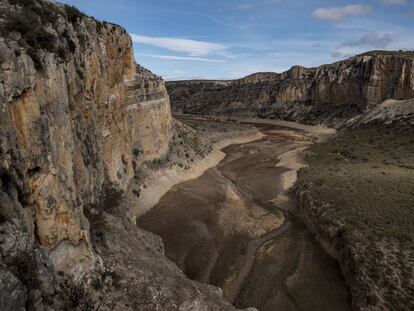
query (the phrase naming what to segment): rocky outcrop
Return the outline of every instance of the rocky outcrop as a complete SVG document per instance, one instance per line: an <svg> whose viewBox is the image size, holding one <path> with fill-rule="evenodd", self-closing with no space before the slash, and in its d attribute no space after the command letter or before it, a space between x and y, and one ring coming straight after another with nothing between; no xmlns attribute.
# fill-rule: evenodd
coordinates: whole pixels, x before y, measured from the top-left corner
<svg viewBox="0 0 414 311"><path fill-rule="evenodd" d="M139 159L144 161L162 157L167 154L172 134L172 122L169 98L163 81L144 68L138 65L138 73L132 81L126 83L127 108L128 116L133 126L129 128L130 139L134 142L133 147L138 149L141 156Z"/></svg>
<svg viewBox="0 0 414 311"><path fill-rule="evenodd" d="M389 52L375 51L359 55L340 62L315 68L307 68L295 66L288 71L281 74L271 73L257 73L239 80L227 81L179 81L167 82L167 88L171 97L173 113L203 114L254 115L271 118L281 118L294 121L335 124L340 120L347 119L375 106L387 99L395 99L399 100L414 98L414 52Z"/></svg>
<svg viewBox="0 0 414 311"><path fill-rule="evenodd" d="M100 310L141 310L145 311L160 310L181 310L185 311L200 310L206 310L210 311L221 310L237 310L223 298L221 290L212 286L195 282L188 279L178 267L168 259L164 253L164 247L160 237L140 229L129 221L120 218L99 209L91 209L90 214L92 233L92 239L96 253L104 259L106 280L98 288L101 295L97 301L102 301Z"/></svg>
<svg viewBox="0 0 414 311"><path fill-rule="evenodd" d="M142 286L128 289L134 291L129 297L142 298L140 308L151 310L153 290L161 292L166 288L151 288L144 286L140 277L146 273L150 283L151 277L163 279L163 269L172 270L171 283L185 276L160 252L151 248L159 248L160 242L150 244L151 235L135 228L135 214L142 181L143 167L156 170L156 165L149 165L167 157L172 144L172 122L169 100L163 80L136 64L133 55L131 39L124 29L114 24L100 22L81 13L75 8L44 0L9 0L0 2L0 262L0 302L8 310L22 310L26 308L36 310L53 309L110 310L93 295L85 294L90 289L109 296L118 289L115 284L116 273L126 268L129 256L138 256L134 273L121 275L125 280L133 274ZM121 240L111 239L117 243L131 239L131 245L123 243L122 260L112 263L109 256L100 256L98 242L104 235L91 239L90 231L96 232L97 221L93 217L103 213L117 219L110 224L127 223ZM216 289L203 289L200 294L198 285L185 279L179 293L172 291L166 299L181 296L178 304L170 307L182 310L191 309L192 297L197 305L207 310L209 299L216 301L210 309L233 309L215 293ZM125 300L125 305L117 310L132 310L138 305ZM157 265L141 264L155 259L147 254L157 252ZM146 293L144 298L138 295L142 290Z"/></svg>
<svg viewBox="0 0 414 311"><path fill-rule="evenodd" d="M64 7L44 3L43 15L47 9L54 13L56 20L53 25L45 24L45 31L56 39L55 45L62 49L66 43L72 52L63 59L56 53L42 49L36 50L37 60L41 68L37 68L32 56L27 53L27 43L21 41L24 35L15 32L0 41L1 53L5 56L1 66L2 89L1 96L2 178L3 186L24 222L31 239L50 249L57 267L66 271L72 267L71 259L76 257L76 266L81 256L86 266L91 260L88 237L88 226L82 212L84 206L97 201L104 186L110 186L124 191L134 176L133 161L138 160L133 151L135 147L144 150L147 158L167 151L160 144L168 145L170 126L169 100L162 81L145 70L137 70L133 57L131 40L125 30L115 25L99 23L91 18L78 17L74 22L70 22ZM145 120L150 101L154 97L161 102L155 108L163 128L153 118L150 122L154 126L142 129L141 120ZM134 87L140 89L142 97L131 104L131 91ZM25 14L25 7L12 6L12 10ZM148 140L149 130L153 130L154 141ZM141 137L147 139L143 144ZM13 197L11 190L17 192Z"/></svg>
<svg viewBox="0 0 414 311"><path fill-rule="evenodd" d="M375 242L375 250L369 249L366 241L368 237L357 230L350 230L349 224L334 217L328 211L330 207L328 203L321 202L304 187L298 191L299 215L327 252L338 260L342 271L351 293L353 309L358 310L408 310L413 307L412 294L413 283L412 278L412 251L402 248L398 241L390 237ZM408 272L401 268L402 263L409 267ZM374 255L375 260L371 259Z"/></svg>
<svg viewBox="0 0 414 311"><path fill-rule="evenodd" d="M366 113L355 118L350 119L346 124L347 127L353 127L357 126L361 124L387 124L387 125L395 123L400 124L410 125L414 125L414 99L402 100L397 100L389 99L374 107Z"/></svg>

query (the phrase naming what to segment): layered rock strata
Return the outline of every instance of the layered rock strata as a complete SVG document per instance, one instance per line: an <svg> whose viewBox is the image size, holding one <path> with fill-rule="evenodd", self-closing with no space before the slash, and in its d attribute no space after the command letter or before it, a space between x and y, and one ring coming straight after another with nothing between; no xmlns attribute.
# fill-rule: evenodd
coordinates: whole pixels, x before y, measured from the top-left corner
<svg viewBox="0 0 414 311"><path fill-rule="evenodd" d="M121 26L97 21L82 14L75 8L41 0L9 1L0 2L0 266L0 300L7 310L37 309L74 310L111 310L115 293L121 288L135 290L124 299L122 307L117 304L117 310L132 310L140 302L140 308L150 310L155 305L163 305L162 296L171 301L171 309L190 310L193 302L205 310L234 309L217 294L217 290L192 283L163 255L160 241L135 227L135 210L140 195L139 186L143 181L143 168L156 170L158 166L151 164L166 158L171 152L173 131L169 100L163 80L134 62L131 38ZM112 246L103 241L104 234L108 241L126 241L129 237L135 252L127 248L117 253L119 260L111 262L111 251L104 256L99 251L99 245ZM91 238L91 231L96 232L101 215L107 219L116 218L110 224L120 224L114 229L118 234L113 237L111 229ZM148 275L147 281L162 278L164 271L170 271L171 286L167 289L154 281L152 290L143 283L142 275ZM138 255L132 273L123 273L130 263L126 258ZM174 281L182 284L180 291L173 290ZM125 281L132 276L143 286ZM113 298L107 304L102 302L102 295ZM118 233L120 226L125 226L125 232ZM159 292L152 302L152 291ZM119 287L117 281L129 286ZM145 291L144 296L136 294Z"/></svg>
<svg viewBox="0 0 414 311"><path fill-rule="evenodd" d="M82 212L85 205L97 202L103 188L108 185L124 191L134 176L133 162L143 154L144 159L166 154L171 133L171 120L168 97L162 80L141 68L137 70L133 57L131 40L125 30L115 25L100 23L90 18L79 17L73 24L65 18L65 9L55 5L55 24L44 26L59 46L70 45L73 52L64 60L57 54L42 49L37 51L42 69L37 69L21 40L16 40L20 35L16 32L1 40L1 52L4 57L1 65L2 87L1 97L2 101L2 178L4 187L10 187L18 191L16 196L9 196L18 210L32 240L51 249L57 266L65 270L72 253L82 245L85 261L88 261L88 226Z"/></svg>
<svg viewBox="0 0 414 311"><path fill-rule="evenodd" d="M173 113L198 114L256 115L269 118L280 118L295 121L335 124L342 120L347 119L375 106L387 99L403 100L414 97L414 52L392 52L374 51L363 54L335 63L314 68L307 68L296 66L281 74L271 73L257 73L238 80L226 81L177 81L167 82L167 88L171 98Z"/></svg>

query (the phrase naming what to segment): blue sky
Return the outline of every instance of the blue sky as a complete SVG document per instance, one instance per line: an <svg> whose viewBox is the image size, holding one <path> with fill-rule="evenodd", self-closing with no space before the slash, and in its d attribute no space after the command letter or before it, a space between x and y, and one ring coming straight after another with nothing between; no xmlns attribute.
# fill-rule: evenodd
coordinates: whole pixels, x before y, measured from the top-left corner
<svg viewBox="0 0 414 311"><path fill-rule="evenodd" d="M119 0L65 0L61 1L76 6L82 11L97 18L119 24L126 28L133 38L136 61L167 80L200 78L217 79L227 79L238 78L254 72L263 71L281 72L296 64L310 67L333 62L367 50L380 49L394 50L399 49L414 50L414 0L373 0L357 1L335 0Z"/></svg>

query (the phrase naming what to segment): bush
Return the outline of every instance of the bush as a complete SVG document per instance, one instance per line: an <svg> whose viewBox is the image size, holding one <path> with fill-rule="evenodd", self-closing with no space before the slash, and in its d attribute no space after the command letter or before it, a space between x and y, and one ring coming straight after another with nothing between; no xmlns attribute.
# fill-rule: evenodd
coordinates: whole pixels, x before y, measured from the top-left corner
<svg viewBox="0 0 414 311"><path fill-rule="evenodd" d="M63 308L64 311L74 310L92 311L96 310L96 306L100 304L95 299L91 291L86 286L82 285L87 282L83 281L74 282L70 277L64 275L64 279L61 281L61 285L66 298L67 298L66 304Z"/></svg>
<svg viewBox="0 0 414 311"><path fill-rule="evenodd" d="M33 7L35 5L35 1L33 0L9 0L9 3L12 5L19 5L25 7Z"/></svg>
<svg viewBox="0 0 414 311"><path fill-rule="evenodd" d="M100 196L99 199L98 207L104 211L112 214L116 214L119 210L119 207L122 201L123 193L123 191L117 188L115 185L111 184L106 184L103 188Z"/></svg>
<svg viewBox="0 0 414 311"><path fill-rule="evenodd" d="M85 15L76 8L76 7L68 5L65 5L65 10L66 16L69 22L73 24L75 23Z"/></svg>
<svg viewBox="0 0 414 311"><path fill-rule="evenodd" d="M4 28L6 34L12 32L19 32L22 37L20 41L21 45L26 45L31 47L34 49L42 49L52 53L54 53L56 49L57 38L52 34L46 31L44 26L42 24L41 19L35 12L31 11L27 11L19 14L15 12L8 17L8 21Z"/></svg>
<svg viewBox="0 0 414 311"><path fill-rule="evenodd" d="M41 59L39 55L36 50L30 47L27 49L27 53L32 59L33 60L35 69L40 70L42 69L42 64Z"/></svg>
<svg viewBox="0 0 414 311"><path fill-rule="evenodd" d="M57 53L58 56L62 59L67 59L68 57L68 51L63 47L59 47Z"/></svg>
<svg viewBox="0 0 414 311"><path fill-rule="evenodd" d="M22 7L22 15L26 15L33 12L37 14L41 19L42 23L54 23L58 15L58 8L52 3L45 2L41 4L38 3L34 0L9 0L9 4L16 5Z"/></svg>
<svg viewBox="0 0 414 311"><path fill-rule="evenodd" d="M58 37L48 31L45 25L54 24L60 14L65 14L55 4L45 2L41 5L34 0L9 0L10 4L18 6L21 9L9 10L2 10L1 14L6 22L0 31L3 36L7 37L10 32L18 32L22 35L19 44L27 50L27 54L32 58L36 69L42 69L41 54L38 50L43 50L51 53L55 53L63 60L67 60L69 54L67 50L73 53L76 47L72 40L64 40L60 45ZM76 9L73 8L69 10L73 20ZM82 14L80 12L76 14Z"/></svg>

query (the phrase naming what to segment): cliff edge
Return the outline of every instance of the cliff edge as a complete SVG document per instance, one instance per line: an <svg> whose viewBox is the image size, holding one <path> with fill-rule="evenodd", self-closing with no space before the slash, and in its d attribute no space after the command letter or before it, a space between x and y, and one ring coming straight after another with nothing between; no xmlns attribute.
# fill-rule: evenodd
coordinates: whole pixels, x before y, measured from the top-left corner
<svg viewBox="0 0 414 311"><path fill-rule="evenodd" d="M180 270L164 256L161 239L136 227L135 216L139 206L140 188L149 170L157 170L157 165L170 154L174 144L174 132L168 95L163 80L135 63L130 36L122 27L86 16L73 7L44 0L9 0L0 2L0 292L0 300L4 310L114 310L153 310L159 308L193 310L195 305L206 310L233 310L216 289L187 280Z"/></svg>
<svg viewBox="0 0 414 311"><path fill-rule="evenodd" d="M173 112L191 114L226 114L230 116L254 116L317 124L340 125L344 121L356 116L388 99L402 100L414 98L414 51L400 52L372 51L338 62L313 68L295 66L283 73L257 73L238 80L222 81L209 81L203 80L167 82L167 88L171 98Z"/></svg>

